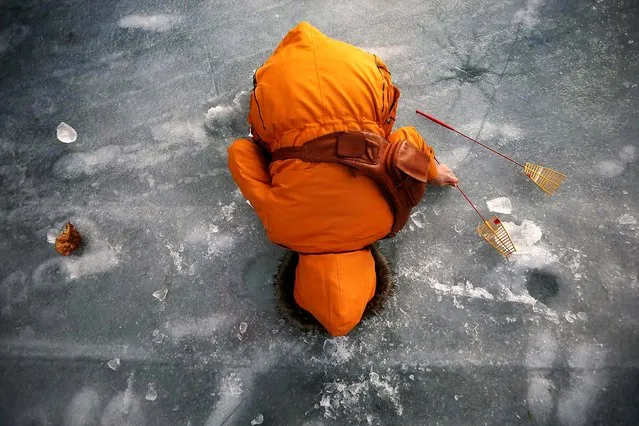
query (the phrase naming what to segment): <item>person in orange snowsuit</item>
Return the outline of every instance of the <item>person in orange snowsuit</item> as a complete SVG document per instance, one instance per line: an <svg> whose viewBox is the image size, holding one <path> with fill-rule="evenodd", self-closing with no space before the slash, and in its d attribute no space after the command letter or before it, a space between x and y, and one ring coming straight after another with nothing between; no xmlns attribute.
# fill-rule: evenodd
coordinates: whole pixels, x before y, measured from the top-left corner
<svg viewBox="0 0 639 426"><path fill-rule="evenodd" d="M456 185L457 179L447 166L435 164L433 151L413 127L403 127L392 133L400 91L392 84L390 73L381 59L356 47L330 38L306 22L301 22L288 33L267 61L255 72L248 119L253 138L236 140L229 148L228 162L232 177L261 220L270 240L291 250L283 259L277 277L277 289L283 312L294 318L303 326L321 326L334 336L345 335L355 327L366 313L377 309L391 287L389 267L375 243L389 234L395 217L389 203L374 180L343 164L306 162L299 159L271 160L271 153L286 147L300 147L309 141L338 132L364 131L380 135L393 144L407 139L429 158L428 182L438 185Z"/></svg>

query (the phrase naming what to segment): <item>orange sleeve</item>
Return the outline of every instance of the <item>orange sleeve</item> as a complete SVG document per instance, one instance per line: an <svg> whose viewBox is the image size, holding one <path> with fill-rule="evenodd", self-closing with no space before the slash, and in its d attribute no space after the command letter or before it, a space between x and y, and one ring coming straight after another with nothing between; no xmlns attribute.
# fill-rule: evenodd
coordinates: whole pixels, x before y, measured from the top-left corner
<svg viewBox="0 0 639 426"><path fill-rule="evenodd" d="M266 205L267 195L271 188L271 180L269 172L269 165L260 148L253 142L247 139L238 139L228 148L228 163L231 174L235 182L244 196L252 205L264 225L266 226Z"/></svg>
<svg viewBox="0 0 639 426"><path fill-rule="evenodd" d="M430 168L428 172L428 180L434 179L437 175L437 171L436 162L434 158L434 149L428 145L419 133L414 127L406 126L408 127L402 127L391 133L388 139L391 143L395 143L406 140L414 145L430 158Z"/></svg>

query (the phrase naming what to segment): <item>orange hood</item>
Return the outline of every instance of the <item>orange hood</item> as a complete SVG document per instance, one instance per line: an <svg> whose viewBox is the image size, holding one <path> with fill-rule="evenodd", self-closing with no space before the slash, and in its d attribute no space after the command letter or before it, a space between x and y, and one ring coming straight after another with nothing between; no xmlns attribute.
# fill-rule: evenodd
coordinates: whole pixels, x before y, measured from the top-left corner
<svg viewBox="0 0 639 426"><path fill-rule="evenodd" d="M281 42L267 61L255 73L249 120L254 132L274 150L282 147L303 145L306 141L334 132L349 130L364 130L388 136L394 120L399 92L392 84L386 65L377 57L354 46L330 38L306 22L302 22L290 31Z"/></svg>
<svg viewBox="0 0 639 426"><path fill-rule="evenodd" d="M375 265L373 257L369 250L361 250L356 252L320 255L300 255L299 263L297 267L294 294L296 303L310 313L334 336L345 335L355 327L360 321L367 304L372 298L375 292L376 280Z"/></svg>

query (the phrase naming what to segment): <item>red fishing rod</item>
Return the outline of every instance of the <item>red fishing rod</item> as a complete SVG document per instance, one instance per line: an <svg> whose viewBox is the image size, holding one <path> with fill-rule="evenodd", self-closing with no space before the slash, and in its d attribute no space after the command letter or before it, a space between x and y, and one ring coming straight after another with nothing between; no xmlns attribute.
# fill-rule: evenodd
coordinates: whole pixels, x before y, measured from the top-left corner
<svg viewBox="0 0 639 426"><path fill-rule="evenodd" d="M419 110L416 110L416 114L417 113L441 126L446 128L466 138L483 147L504 158L523 168L524 165L501 153L488 146L465 134L457 130L448 124L430 115Z"/></svg>
<svg viewBox="0 0 639 426"><path fill-rule="evenodd" d="M523 170L527 177L549 195L552 195L566 178L565 175L549 168L530 163L522 164L490 147L467 135L459 131L450 125L430 115L419 110L416 110L416 113L432 121L437 124L454 132L511 162L523 168Z"/></svg>

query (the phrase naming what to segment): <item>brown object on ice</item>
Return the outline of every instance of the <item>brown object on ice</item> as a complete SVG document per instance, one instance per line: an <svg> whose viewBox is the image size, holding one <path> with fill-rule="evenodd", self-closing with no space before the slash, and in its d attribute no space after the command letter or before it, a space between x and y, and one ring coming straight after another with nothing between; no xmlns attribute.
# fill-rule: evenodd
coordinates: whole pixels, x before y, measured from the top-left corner
<svg viewBox="0 0 639 426"><path fill-rule="evenodd" d="M73 225L69 222L65 225L65 229L57 236L55 243L55 247L56 251L62 255L67 256L74 251L78 249L82 241L82 239L80 235Z"/></svg>

